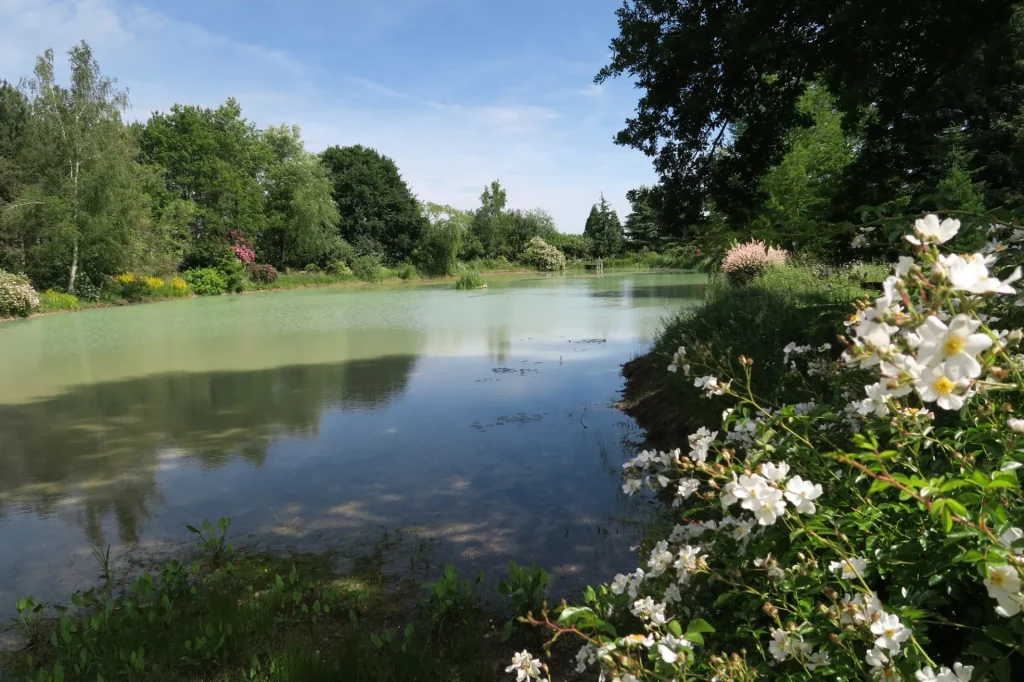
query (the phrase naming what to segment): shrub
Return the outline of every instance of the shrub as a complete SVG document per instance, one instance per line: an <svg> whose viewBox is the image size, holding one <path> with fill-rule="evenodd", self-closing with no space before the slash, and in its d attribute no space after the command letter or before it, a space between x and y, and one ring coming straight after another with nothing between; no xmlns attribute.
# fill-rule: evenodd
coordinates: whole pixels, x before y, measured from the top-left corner
<svg viewBox="0 0 1024 682"><path fill-rule="evenodd" d="M397 271L397 276L403 280L408 280L417 277L417 268L412 264L407 263L400 266Z"/></svg>
<svg viewBox="0 0 1024 682"><path fill-rule="evenodd" d="M688 391L724 411L688 436L681 451L643 451L625 464L625 493L653 490L666 505L667 524L645 542L640 568L584 593L585 605L560 609L556 624L546 611L531 622L582 638L581 669L596 664L607 679L658 680L856 680L956 682L1019 679L1024 661L1019 645L1024 639L1024 506L1021 487L1023 420L1016 417L1024 402L1022 330L986 326L1019 318L1013 283L1022 269L989 270L995 261L982 254L956 255L938 251L945 235L931 228L933 221L918 221L916 258L902 257L875 300L858 305L850 322L845 354L838 358L826 347L788 343L771 353L789 370L778 378L780 400L765 399L750 388L765 358L741 358L735 373L702 375L704 360L679 347L667 369L676 377L687 364L697 370ZM531 681L541 676L524 651L513 662ZM1014 265L1022 260L1024 244L1010 253Z"/></svg>
<svg viewBox="0 0 1024 682"><path fill-rule="evenodd" d="M367 282L380 282L383 278L383 274L379 258L369 255L356 257L351 264L351 270L357 279Z"/></svg>
<svg viewBox="0 0 1024 682"><path fill-rule="evenodd" d="M454 288L458 290L467 290L478 289L486 286L485 282L479 273L474 270L464 270L455 282Z"/></svg>
<svg viewBox="0 0 1024 682"><path fill-rule="evenodd" d="M28 315L40 305L39 297L26 276L0 271L0 316L11 317L23 317Z"/></svg>
<svg viewBox="0 0 1024 682"><path fill-rule="evenodd" d="M280 275L277 270L273 265L267 264L249 265L247 271L250 279L254 282L260 284L270 284L276 281Z"/></svg>
<svg viewBox="0 0 1024 682"><path fill-rule="evenodd" d="M65 310L76 310L80 309L79 300L75 295L59 292L52 290L46 290L40 298L40 309L48 311Z"/></svg>
<svg viewBox="0 0 1024 682"><path fill-rule="evenodd" d="M174 296L186 296L188 293L188 283L180 277L173 277L168 284L169 295Z"/></svg>
<svg viewBox="0 0 1024 682"><path fill-rule="evenodd" d="M312 274L317 274L322 272L321 268L316 263L311 263L306 265L303 269L304 272Z"/></svg>
<svg viewBox="0 0 1024 682"><path fill-rule="evenodd" d="M137 302L152 294L151 290L147 285L145 280L140 278L131 272L118 275L112 279L114 293L117 298L132 302Z"/></svg>
<svg viewBox="0 0 1024 682"><path fill-rule="evenodd" d="M225 293L228 287L227 282L223 275L218 269L210 268L203 268L184 272L182 276L193 293L200 296L213 295L219 295Z"/></svg>
<svg viewBox="0 0 1024 682"><path fill-rule="evenodd" d="M561 251L567 258L575 260L584 260L590 257L591 242L581 234L556 233L551 235L546 239L547 243Z"/></svg>
<svg viewBox="0 0 1024 682"><path fill-rule="evenodd" d="M346 275L352 275L352 271L346 261L339 259L328 264L326 271L328 274L341 276Z"/></svg>
<svg viewBox="0 0 1024 682"><path fill-rule="evenodd" d="M156 290L161 290L165 288L165 283L162 279L154 277L146 277L143 281L146 286L151 289Z"/></svg>
<svg viewBox="0 0 1024 682"><path fill-rule="evenodd" d="M721 270L732 283L744 283L768 268L786 264L790 254L784 250L768 246L763 242L756 239L746 243L735 245L728 250L721 264Z"/></svg>
<svg viewBox="0 0 1024 682"><path fill-rule="evenodd" d="M237 259L244 267L255 263L256 255L253 247L251 243L240 229L230 229L228 235L229 248L235 255Z"/></svg>
<svg viewBox="0 0 1024 682"><path fill-rule="evenodd" d="M555 247L550 245L539 237L533 237L529 242L523 254L523 260L542 271L557 271L564 270L566 265L565 255Z"/></svg>

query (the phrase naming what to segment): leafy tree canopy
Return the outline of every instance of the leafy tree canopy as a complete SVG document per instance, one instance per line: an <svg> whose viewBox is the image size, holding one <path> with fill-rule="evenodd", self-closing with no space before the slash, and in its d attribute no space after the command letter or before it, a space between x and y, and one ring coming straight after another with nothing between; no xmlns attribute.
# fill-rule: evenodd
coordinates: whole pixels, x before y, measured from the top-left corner
<svg viewBox="0 0 1024 682"><path fill-rule="evenodd" d="M411 256L427 223L417 200L401 176L394 161L371 148L355 145L346 147L331 146L324 151L321 157L329 172L333 185L333 196L339 210L341 236L365 255L379 255L389 262L399 262Z"/></svg>
<svg viewBox="0 0 1024 682"><path fill-rule="evenodd" d="M620 35L612 40L612 60L598 75L597 82L628 73L643 91L636 113L615 140L653 156L677 227L706 220L712 207L739 223L753 218L764 203L763 179L795 142L788 131L813 124L813 113L799 106L809 87L818 83L835 95L844 130L859 139L852 161L844 170L834 213L848 213L861 203L880 203L901 195L918 199L932 191L948 172L948 153L954 146L966 150L992 205L1021 199L1020 177L1024 167L1024 138L1021 134L1024 70L1024 24L1019 0L930 0L918 3L782 0L748 3L719 0L626 0L617 12Z"/></svg>
<svg viewBox="0 0 1024 682"><path fill-rule="evenodd" d="M253 124L242 118L240 105L232 98L216 109L174 105L168 114L154 113L141 132L140 143L144 162L161 167L167 188L172 194L195 203L197 208L192 220L192 238L198 248L204 248L203 242L222 242L230 229L239 229L252 238L265 228L265 194L260 179L275 157Z"/></svg>

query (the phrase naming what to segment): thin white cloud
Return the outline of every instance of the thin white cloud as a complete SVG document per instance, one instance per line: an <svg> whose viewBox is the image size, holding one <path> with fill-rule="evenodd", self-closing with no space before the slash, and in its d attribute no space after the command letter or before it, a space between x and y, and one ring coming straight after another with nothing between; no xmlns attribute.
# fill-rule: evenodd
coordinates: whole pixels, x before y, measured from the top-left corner
<svg viewBox="0 0 1024 682"><path fill-rule="evenodd" d="M498 177L507 188L511 207L546 207L562 230L579 232L591 205L602 191L622 214L629 209L624 192L652 180L651 162L638 152L616 147L610 139L629 113L636 96L621 87L614 98L611 85L593 86L579 68L566 78L565 98L534 97L508 88L505 95L489 93L490 102L471 91L446 91L447 82L416 84L421 92L445 91L446 102L423 98L386 81L379 69L374 77L348 71L332 73L306 63L291 50L236 40L199 24L184 22L122 0L0 0L0 75L10 80L30 74L35 57L51 46L60 54L84 37L91 44L106 75L118 77L120 86L130 88L135 119L178 103L214 106L233 96L241 103L245 116L262 126L284 122L300 124L309 148L317 150L333 144L365 144L393 158L418 197L471 209L485 184ZM394 12L373 18L378 25L399 21ZM407 0L406 5L418 9L433 0ZM552 68L535 75L538 82L552 79Z"/></svg>

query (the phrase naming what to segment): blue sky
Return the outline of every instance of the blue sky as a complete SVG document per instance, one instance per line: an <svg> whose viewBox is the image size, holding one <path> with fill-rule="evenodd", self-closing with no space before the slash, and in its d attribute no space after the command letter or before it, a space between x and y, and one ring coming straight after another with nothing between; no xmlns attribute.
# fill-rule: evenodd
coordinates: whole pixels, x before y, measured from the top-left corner
<svg viewBox="0 0 1024 682"><path fill-rule="evenodd" d="M0 76L13 81L30 74L35 57L49 46L60 54L83 37L92 45L103 70L130 91L133 118L144 118L177 102L215 107L231 95L240 101L245 115L261 126L283 122L300 124L308 148L362 143L392 157L419 198L472 209L485 183L500 177L514 208L547 208L563 231L580 232L591 205L602 191L624 218L628 210L625 191L655 179L649 159L639 152L614 145L611 138L634 109L639 93L625 79L595 87L591 79L606 62L619 0L364 0L267 2L235 0L0 0Z"/></svg>

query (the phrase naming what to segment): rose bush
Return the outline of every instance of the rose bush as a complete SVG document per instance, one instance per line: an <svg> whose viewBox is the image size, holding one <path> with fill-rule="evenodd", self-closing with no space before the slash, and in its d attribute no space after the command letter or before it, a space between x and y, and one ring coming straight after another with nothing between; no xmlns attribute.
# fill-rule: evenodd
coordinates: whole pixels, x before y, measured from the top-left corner
<svg viewBox="0 0 1024 682"><path fill-rule="evenodd" d="M915 255L900 258L877 300L861 303L847 323L846 350L837 357L831 347L790 344L777 350L788 368L779 404L768 403L750 391L756 361L741 357L738 377L719 374L729 360L679 347L667 369L724 409L720 422L696 429L683 450L644 451L625 464L624 491L632 495L648 489L665 501L674 520L663 536L645 544L640 567L584 594L584 605L563 607L526 618L562 637L579 637L578 670L596 669L601 679L625 682L644 680L705 680L719 682L822 679L939 682L1024 679L1024 593L1024 520L1019 473L1024 457L1024 420L1017 416L1024 387L1024 357L1017 352L1023 333L1013 324L1023 304L1012 285L1020 276L1018 242L984 253L956 254L942 250L962 227L955 220L926 216L908 236ZM518 653L508 670L520 680L549 678L549 670L526 651Z"/></svg>

